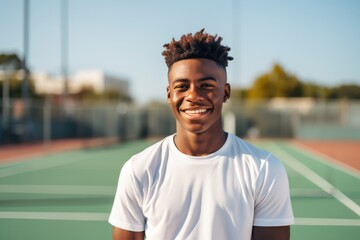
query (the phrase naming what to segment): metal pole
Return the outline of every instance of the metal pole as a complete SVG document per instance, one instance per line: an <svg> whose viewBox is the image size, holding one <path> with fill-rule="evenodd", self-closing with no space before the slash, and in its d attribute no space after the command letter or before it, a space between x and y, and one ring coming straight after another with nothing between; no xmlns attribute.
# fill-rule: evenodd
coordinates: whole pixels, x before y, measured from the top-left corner
<svg viewBox="0 0 360 240"><path fill-rule="evenodd" d="M232 8L233 12L232 15L233 25L232 23L233 29L233 45L234 55L238 54L236 55L238 56L234 59L237 63L233 68L233 79L234 85L239 85L239 87L241 87L240 80L240 33L240 13L241 15L240 8L241 0L233 0L232 3Z"/></svg>
<svg viewBox="0 0 360 240"><path fill-rule="evenodd" d="M44 146L46 149L47 150L50 145L51 141L51 96L48 94L47 93L43 110L43 140Z"/></svg>
<svg viewBox="0 0 360 240"><path fill-rule="evenodd" d="M24 26L23 51L24 49L23 58L23 65L22 67L24 75L23 74L22 89L22 96L25 106L27 102L29 97L29 73L27 65L27 62L29 50L29 17L30 13L29 10L30 0L24 0Z"/></svg>
<svg viewBox="0 0 360 240"><path fill-rule="evenodd" d="M23 139L27 140L28 136L28 132L29 110L29 71L27 66L27 62L29 53L29 34L30 12L29 8L30 4L30 0L24 0L24 24L23 51L24 51L23 56L23 65L22 67L23 71L22 92L22 99L24 107L23 114L23 122L25 131L24 132Z"/></svg>
<svg viewBox="0 0 360 240"><path fill-rule="evenodd" d="M65 102L67 97L69 89L68 88L68 0L61 0L62 5L61 6L61 53L62 75L64 83L64 86L63 95Z"/></svg>
<svg viewBox="0 0 360 240"><path fill-rule="evenodd" d="M8 124L9 116L10 105L9 92L9 77L6 64L3 69L4 71L3 77L4 75L3 82L3 106L2 124L4 129L6 129Z"/></svg>

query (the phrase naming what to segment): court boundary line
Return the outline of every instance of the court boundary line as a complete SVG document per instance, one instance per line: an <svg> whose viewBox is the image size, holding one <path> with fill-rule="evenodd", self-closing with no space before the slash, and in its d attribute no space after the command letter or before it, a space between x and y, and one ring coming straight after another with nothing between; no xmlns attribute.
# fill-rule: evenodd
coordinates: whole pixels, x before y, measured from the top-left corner
<svg viewBox="0 0 360 240"><path fill-rule="evenodd" d="M48 155L56 154L60 152L74 151L81 150L86 150L96 148L100 148L112 145L118 143L119 141L117 137L100 137L96 138L90 138L70 139L52 140L48 143L44 142L31 143L19 144L14 144L7 146L0 146L0 150L3 150L2 155L0 152L0 157L4 157L0 160L7 162L17 161L21 161L25 160L29 158L36 158ZM12 154L16 148L24 149L25 153L19 154L17 150L15 155ZM32 151L35 149L37 151ZM31 149L31 151L28 150Z"/></svg>
<svg viewBox="0 0 360 240"><path fill-rule="evenodd" d="M357 169L334 158L314 149L311 148L299 142L293 142L291 143L295 148L299 148L312 153L314 155L314 159L321 163L322 163L331 167L337 170L341 170L347 174L349 174L355 177L360 179L360 170Z"/></svg>
<svg viewBox="0 0 360 240"><path fill-rule="evenodd" d="M86 212L41 212L7 211L5 212L0 212L0 219L6 219L29 220L47 220L70 221L107 221L110 213ZM356 226L360 226L360 219L345 219L323 218L295 218L295 225L298 226L349 226L351 227Z"/></svg>
<svg viewBox="0 0 360 240"><path fill-rule="evenodd" d="M291 188L290 191L290 196L293 197L328 197L328 196L331 197L333 196L326 192L321 189L317 189L299 188Z"/></svg>
<svg viewBox="0 0 360 240"><path fill-rule="evenodd" d="M303 164L284 150L278 146L274 144L270 144L275 152L278 152L278 154L283 156L282 160L284 164L291 168L296 172L301 175L331 195L341 203L353 212L359 216L360 216L360 206L358 205L343 193L334 186L312 170L310 168Z"/></svg>
<svg viewBox="0 0 360 240"><path fill-rule="evenodd" d="M5 212L0 212L0 219L11 219L34 220L52 220L75 221L107 221L108 217L109 217L109 213L86 212L27 212L21 211L23 212L9 211L3 211Z"/></svg>
<svg viewBox="0 0 360 240"><path fill-rule="evenodd" d="M360 219L344 219L324 218L295 218L295 225L300 226L352 226L350 227L356 226L360 226Z"/></svg>
<svg viewBox="0 0 360 240"><path fill-rule="evenodd" d="M38 159L34 159L33 161L25 161L14 163L14 165L8 166L2 169L0 164L0 178L12 176L25 173L37 171L52 168L63 166L67 165L86 160L95 159L100 159L104 156L108 155L107 151L104 153L100 153L99 155L89 156L88 155L82 156L73 157L68 159L65 157L61 159L56 158L51 161L42 158ZM71 152L66 152L68 153L63 153L66 154L71 154Z"/></svg>
<svg viewBox="0 0 360 240"><path fill-rule="evenodd" d="M100 186L78 185L17 185L5 184L7 185L0 184L0 193L12 193L35 194L61 194L70 195L68 194L77 195L114 195L116 187L110 186Z"/></svg>
<svg viewBox="0 0 360 240"><path fill-rule="evenodd" d="M0 169L0 178L12 176L25 173L37 171L52 168L66 165L78 162L83 160L85 159L79 158L76 158L72 159L63 159L61 160L55 159L55 161L48 162L44 160L42 161L36 162L32 164L28 164L24 163L14 167L15 168L10 168Z"/></svg>

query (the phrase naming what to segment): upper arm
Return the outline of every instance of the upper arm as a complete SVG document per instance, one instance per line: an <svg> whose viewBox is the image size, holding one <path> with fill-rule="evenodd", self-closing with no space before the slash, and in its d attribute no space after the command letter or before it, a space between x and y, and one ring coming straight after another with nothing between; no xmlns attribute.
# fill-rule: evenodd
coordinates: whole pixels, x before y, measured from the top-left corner
<svg viewBox="0 0 360 240"><path fill-rule="evenodd" d="M267 160L260 171L255 187L254 202L255 202L254 211L254 219L253 226L286 226L294 223L294 219L291 204L288 179L285 168L279 160L270 154Z"/></svg>
<svg viewBox="0 0 360 240"><path fill-rule="evenodd" d="M109 218L109 223L115 227L119 228L128 229L129 231L140 232L144 231L145 222L145 218L142 209L142 197L137 189L140 187L132 172L131 166L128 161L123 167L120 174L117 190L115 196L114 202L112 208ZM114 229L114 237L118 233Z"/></svg>
<svg viewBox="0 0 360 240"><path fill-rule="evenodd" d="M252 232L252 236L251 240L264 240L262 239L271 240L289 240L290 238L290 226L282 226L270 227L254 226Z"/></svg>
<svg viewBox="0 0 360 240"><path fill-rule="evenodd" d="M115 227L113 229L113 240L144 240L145 235L144 231L140 232L135 232L122 229Z"/></svg>

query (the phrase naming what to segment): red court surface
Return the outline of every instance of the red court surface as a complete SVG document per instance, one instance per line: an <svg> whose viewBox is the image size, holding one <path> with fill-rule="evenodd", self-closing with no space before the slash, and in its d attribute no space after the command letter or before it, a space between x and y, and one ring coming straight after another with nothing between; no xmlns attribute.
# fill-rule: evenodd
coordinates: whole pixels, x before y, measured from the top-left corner
<svg viewBox="0 0 360 240"><path fill-rule="evenodd" d="M360 140L296 140L294 143L301 147L305 147L318 153L322 154L326 156L328 160L336 162L340 162L351 167L360 171Z"/></svg>

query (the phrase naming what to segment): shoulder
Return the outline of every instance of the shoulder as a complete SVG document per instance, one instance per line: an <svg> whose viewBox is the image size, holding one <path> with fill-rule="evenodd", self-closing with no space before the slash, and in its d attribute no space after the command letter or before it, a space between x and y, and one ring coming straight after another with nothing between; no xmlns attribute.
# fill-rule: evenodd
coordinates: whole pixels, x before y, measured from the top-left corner
<svg viewBox="0 0 360 240"><path fill-rule="evenodd" d="M228 134L230 139L229 153L234 155L238 157L240 156L242 160L252 161L256 163L257 164L261 164L261 162L268 159L272 157L271 153L252 144L232 134Z"/></svg>
<svg viewBox="0 0 360 240"><path fill-rule="evenodd" d="M270 168L273 169L282 168L282 164L280 160L275 156L271 153L252 144L234 135L230 134L231 139L230 152L236 156L247 165L252 168L254 168L258 171L263 171Z"/></svg>
<svg viewBox="0 0 360 240"><path fill-rule="evenodd" d="M172 138L172 136L168 136L160 141L148 147L142 151L134 155L127 161L125 165L127 165L128 171L131 171L134 176L140 180L147 174L152 173L156 173L156 171L159 167L167 158L169 150L169 142Z"/></svg>
<svg viewBox="0 0 360 240"><path fill-rule="evenodd" d="M168 151L169 147L169 141L172 139L173 135L166 137L165 138L146 148L140 152L132 156L129 161L130 161L134 164L139 164L143 165L144 164L148 164L162 156L162 154L166 153Z"/></svg>
<svg viewBox="0 0 360 240"><path fill-rule="evenodd" d="M250 155L257 158L265 158L270 154L269 152L254 145L232 134L229 134L230 138L230 139L232 142L232 147L234 147L242 151L241 152L241 153L246 155Z"/></svg>

